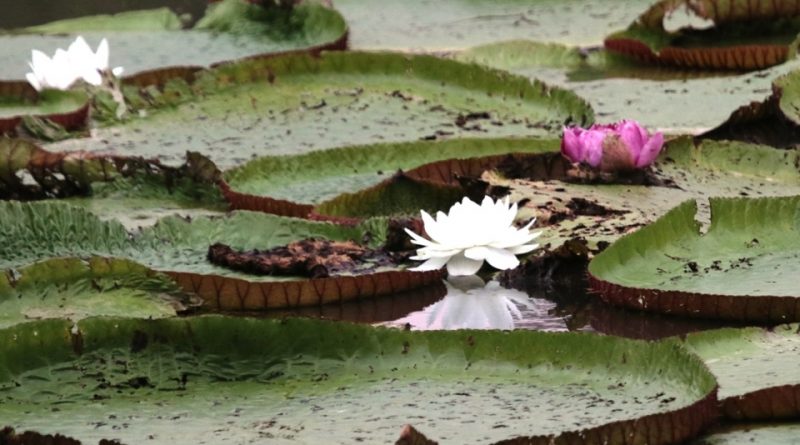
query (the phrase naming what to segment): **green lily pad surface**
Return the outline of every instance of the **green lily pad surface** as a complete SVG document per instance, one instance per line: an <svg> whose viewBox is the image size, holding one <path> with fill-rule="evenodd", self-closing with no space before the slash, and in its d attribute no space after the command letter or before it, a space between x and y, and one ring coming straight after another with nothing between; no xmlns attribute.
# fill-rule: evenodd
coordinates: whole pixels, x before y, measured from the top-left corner
<svg viewBox="0 0 800 445"><path fill-rule="evenodd" d="M203 17L180 17L168 8L120 12L115 15L87 16L63 20L19 30L0 36L0 79L23 79L28 67L31 49L38 49L51 56L59 48L67 48L77 35L83 35L92 48L96 48L102 38L108 38L110 49L110 63L112 67L122 65L128 74L170 66L193 65L206 65L255 55L340 45L346 35L347 27L340 15L333 10L314 2L308 2L290 9L275 7L265 8L237 0L225 0L210 5Z"/></svg>
<svg viewBox="0 0 800 445"><path fill-rule="evenodd" d="M768 445L796 445L800 436L800 424L787 424L745 424L735 425L719 428L711 434L696 441L692 442L692 445L737 445L749 443Z"/></svg>
<svg viewBox="0 0 800 445"><path fill-rule="evenodd" d="M226 65L202 74L191 90L187 87L178 92L188 96L178 106L146 111L148 116L96 131L92 138L67 141L47 146L51 150L74 149L96 150L112 148L116 153L175 160L188 149L208 156L222 168L243 163L252 157L274 154L293 154L338 146L431 138L541 135L558 131L564 123L589 123L594 118L591 109L574 94L502 72L427 56L407 56L396 53L327 53L319 57L292 55ZM459 127L460 119L475 116L487 116Z"/></svg>
<svg viewBox="0 0 800 445"><path fill-rule="evenodd" d="M185 307L179 290L167 276L160 275L132 262L94 257L87 261L75 259L53 259L8 272L0 277L0 327L7 327L31 319L62 318L74 320L96 315L154 318L175 316L177 311Z"/></svg>
<svg viewBox="0 0 800 445"><path fill-rule="evenodd" d="M798 324L779 326L771 330L757 328L716 330L687 335L686 341L692 351L701 356L720 384L719 395L722 412L729 419L772 420L786 418L796 418L800 413L796 401L800 391L800 375L785 370L794 369L800 364L800 333Z"/></svg>
<svg viewBox="0 0 800 445"><path fill-rule="evenodd" d="M4 403L0 407L0 418L20 431L57 432L89 442L109 437L127 443L155 441L175 443L238 443L254 440L341 443L388 443L397 438L403 425L410 422L428 434L457 443L492 443L515 436L555 435L587 428L597 432L625 431L659 444L692 437L713 419L715 381L700 361L673 343L650 343L581 334L554 334L527 332L449 332L415 333L337 323L291 320L278 321L217 317L166 320L90 319L79 322L75 335L71 323L58 321L31 323L0 331ZM648 415L648 422L636 421Z"/></svg>
<svg viewBox="0 0 800 445"><path fill-rule="evenodd" d="M693 200L680 205L652 224L618 241L595 258L589 267L592 283L606 301L638 308L684 315L767 322L800 320L800 296L796 287L797 261L800 251L797 241L799 201L796 197L779 198L743 198L733 199L711 198L710 203L710 225L703 231L697 219L697 205Z"/></svg>

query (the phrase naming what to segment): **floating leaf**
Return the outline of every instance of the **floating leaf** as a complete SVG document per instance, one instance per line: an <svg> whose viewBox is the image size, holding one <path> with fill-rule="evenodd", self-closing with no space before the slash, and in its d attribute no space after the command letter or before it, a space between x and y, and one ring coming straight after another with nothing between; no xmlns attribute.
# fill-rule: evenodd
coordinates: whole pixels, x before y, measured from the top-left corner
<svg viewBox="0 0 800 445"><path fill-rule="evenodd" d="M685 338L690 349L701 357L718 380L721 411L726 418L738 421L745 420L772 420L798 418L800 410L796 401L800 395L800 376L787 370L796 369L800 361L798 354L800 350L800 325L781 325L769 331L760 328L726 329L690 334Z"/></svg>
<svg viewBox="0 0 800 445"><path fill-rule="evenodd" d="M368 143L462 136L540 135L559 131L564 123L590 123L594 118L585 102L569 91L550 88L540 82L481 67L428 56L384 53L332 52L317 57L294 54L228 64L207 71L192 73L193 84L175 78L171 88L126 88L126 97L131 107L147 115L101 129L90 139L74 140L48 146L51 150L74 149L95 150L113 148L115 153L159 158L165 161L175 161L188 149L208 156L222 168L244 163L252 157L274 154L294 154L334 147ZM489 116L461 127L457 123L471 113Z"/></svg>
<svg viewBox="0 0 800 445"><path fill-rule="evenodd" d="M796 286L797 260L800 250L798 245L796 212L800 209L800 200L796 197L737 199L711 198L710 203L711 221L706 232L696 220L697 206L694 201L685 202L669 212L654 223L619 240L595 258L589 265L591 286L609 303L639 309L692 317L703 317L773 323L800 320L800 298Z"/></svg>
<svg viewBox="0 0 800 445"><path fill-rule="evenodd" d="M90 319L78 323L78 333L70 335L71 324L59 321L31 323L0 331L0 357L5 365L0 372L4 401L0 408L0 419L19 430L36 430L43 433L60 433L93 442L113 432L113 437L129 444L147 440L148 436L178 444L209 440L219 443L234 443L266 436L305 442L388 443L397 438L403 424L410 422L427 434L451 438L459 443L494 443L507 438L542 435L527 443L620 443L625 436L652 444L675 443L693 437L715 419L715 381L700 361L674 342L648 343L586 334L488 331L418 332L306 320L263 320L217 317L164 320ZM53 403L71 407L70 416L52 411ZM519 417L521 403L530 413Z"/></svg>

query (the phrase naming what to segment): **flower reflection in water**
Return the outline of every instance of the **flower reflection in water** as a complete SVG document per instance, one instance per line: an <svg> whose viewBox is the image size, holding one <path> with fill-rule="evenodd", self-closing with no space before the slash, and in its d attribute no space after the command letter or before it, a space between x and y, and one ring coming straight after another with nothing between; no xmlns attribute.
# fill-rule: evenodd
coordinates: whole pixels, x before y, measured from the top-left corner
<svg viewBox="0 0 800 445"><path fill-rule="evenodd" d="M508 330L514 329L515 325L524 320L526 327L541 330L567 330L564 318L549 315L555 304L547 300L530 298L526 293L516 290L503 288L496 280L485 284L477 275L466 276L451 277L444 282L447 288L447 294L443 299L421 310L388 324L399 326L408 324L415 330L489 329ZM533 320L541 320L541 323L529 323Z"/></svg>

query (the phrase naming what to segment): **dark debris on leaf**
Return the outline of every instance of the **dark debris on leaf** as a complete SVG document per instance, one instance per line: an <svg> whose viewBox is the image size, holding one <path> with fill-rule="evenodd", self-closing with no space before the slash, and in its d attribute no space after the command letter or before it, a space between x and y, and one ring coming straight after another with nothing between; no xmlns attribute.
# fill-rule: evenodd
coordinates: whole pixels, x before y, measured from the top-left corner
<svg viewBox="0 0 800 445"><path fill-rule="evenodd" d="M255 275L298 276L313 278L323 278L335 275L353 273L366 273L382 266L394 266L406 256L369 248L350 241L343 242L309 238L266 250L238 251L225 244L217 243L209 246L207 258L210 262L219 266Z"/></svg>

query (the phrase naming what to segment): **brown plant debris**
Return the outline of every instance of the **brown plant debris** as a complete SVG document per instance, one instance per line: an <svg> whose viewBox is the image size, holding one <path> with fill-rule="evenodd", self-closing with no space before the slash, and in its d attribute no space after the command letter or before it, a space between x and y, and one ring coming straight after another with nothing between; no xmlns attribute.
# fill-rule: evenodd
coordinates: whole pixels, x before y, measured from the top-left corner
<svg viewBox="0 0 800 445"><path fill-rule="evenodd" d="M332 241L321 239L309 238L266 250L238 251L225 244L217 243L210 246L207 258L212 264L255 275L298 276L313 278L324 278L335 275L371 272L378 267L396 265L406 254L392 254L362 246L351 241Z"/></svg>

